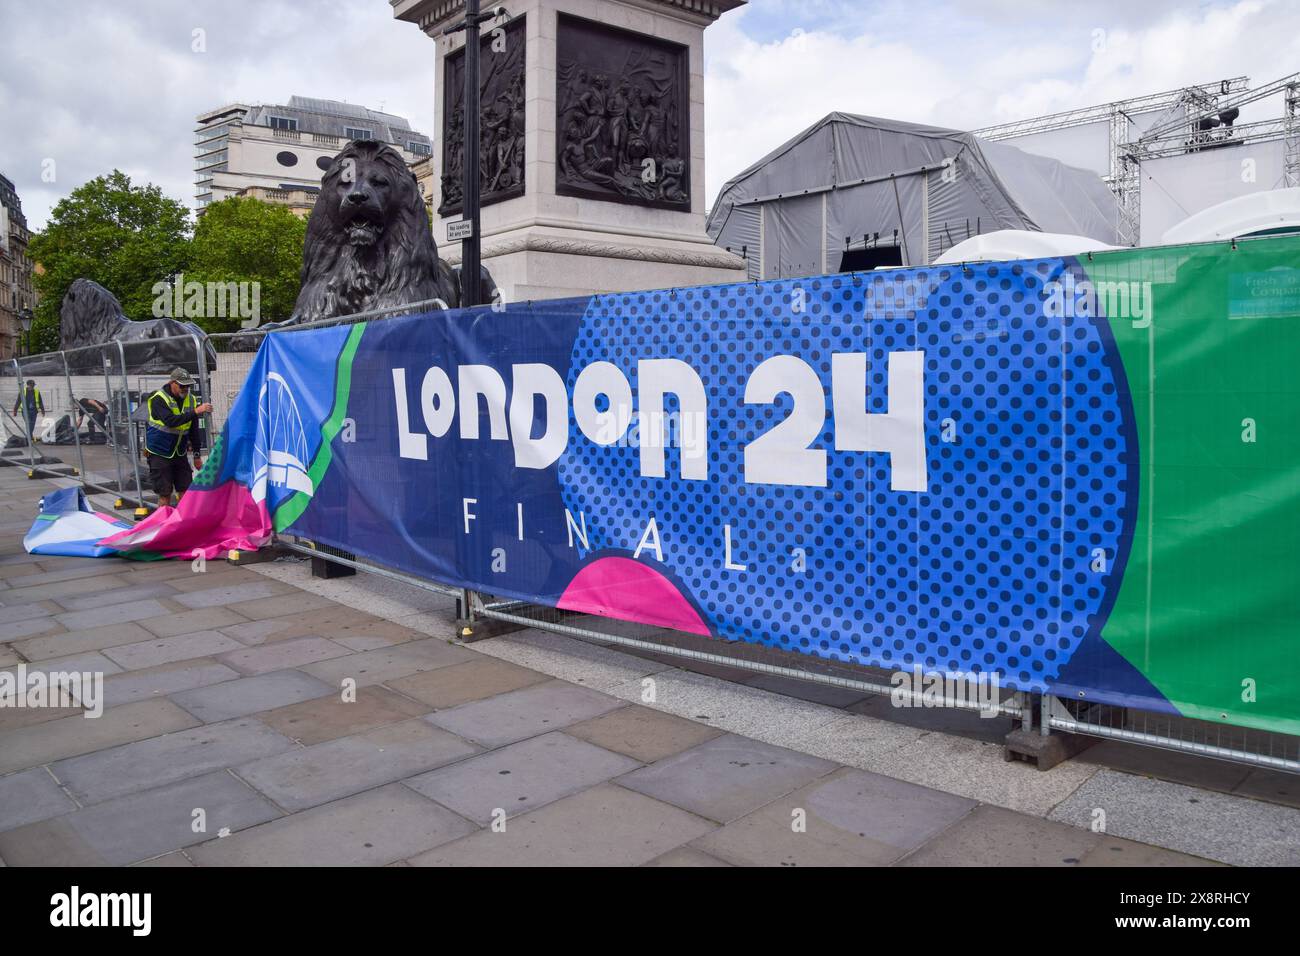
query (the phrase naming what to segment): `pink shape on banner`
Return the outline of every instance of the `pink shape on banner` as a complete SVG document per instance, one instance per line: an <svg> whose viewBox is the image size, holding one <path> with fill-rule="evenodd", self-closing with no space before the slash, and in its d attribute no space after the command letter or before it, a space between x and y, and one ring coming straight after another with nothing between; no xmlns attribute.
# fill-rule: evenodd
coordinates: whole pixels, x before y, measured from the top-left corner
<svg viewBox="0 0 1300 956"><path fill-rule="evenodd" d="M709 636L710 630L673 582L650 566L629 558L606 556L582 568L569 584L557 604L558 608L608 616Z"/></svg>
<svg viewBox="0 0 1300 956"><path fill-rule="evenodd" d="M190 559L201 554L206 560L223 556L230 550L255 550L271 540L272 524L265 503L254 501L247 487L236 481L229 481L214 489L192 489L182 496L177 506L161 508L131 528L101 540L98 544L126 552L135 551L160 552L169 557Z"/></svg>

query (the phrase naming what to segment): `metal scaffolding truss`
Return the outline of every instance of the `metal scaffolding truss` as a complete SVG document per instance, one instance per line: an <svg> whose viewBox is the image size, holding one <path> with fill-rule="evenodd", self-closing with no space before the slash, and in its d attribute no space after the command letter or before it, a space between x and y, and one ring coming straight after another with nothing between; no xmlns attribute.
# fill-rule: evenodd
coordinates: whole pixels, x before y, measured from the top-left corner
<svg viewBox="0 0 1300 956"><path fill-rule="evenodd" d="M1252 90L1246 89L1206 100L1193 95L1186 98L1183 110L1170 109L1170 115L1159 118L1137 140L1120 145L1120 163L1125 172L1124 180L1112 182L1112 187L1120 201L1120 233L1124 244L1136 244L1139 237L1138 217L1141 163L1147 160L1224 147L1283 140L1285 144L1283 184L1288 187L1300 185L1300 119L1297 115L1300 93L1300 72L1279 79ZM1232 110L1239 112L1242 107L1279 94L1284 95L1284 110L1279 118L1240 124L1230 122L1202 129L1201 120L1214 114Z"/></svg>
<svg viewBox="0 0 1300 956"><path fill-rule="evenodd" d="M1129 116L1174 108L1183 103L1188 95L1196 95L1207 99L1219 95L1225 95L1247 89L1250 78L1241 76L1211 83L1178 89L996 125L973 131L976 136L993 141L1015 138L1040 132L1053 131L1108 120L1124 115ZM1126 129L1120 143L1129 137Z"/></svg>
<svg viewBox="0 0 1300 956"><path fill-rule="evenodd" d="M1108 173L1103 177L1116 196L1119 208L1118 234L1122 245L1136 245L1139 238L1140 206L1140 157L1133 149L1131 124L1136 116L1160 111L1151 128L1162 128L1170 123L1185 125L1218 108L1220 98L1245 91L1249 86L1249 77L1240 76L1221 80L994 126L974 131L977 136L990 140L1006 140L1106 121L1109 125Z"/></svg>
<svg viewBox="0 0 1300 956"><path fill-rule="evenodd" d="M991 140L1006 140L1106 121L1109 125L1109 169L1104 178L1117 198L1119 209L1118 234L1122 245L1137 245L1140 237L1141 163L1147 160L1233 145L1283 140L1285 152L1283 186L1300 187L1300 74L1293 74L1252 90L1246 75L975 130L975 135ZM1282 93L1285 105L1280 117L1202 130L1201 119ZM1160 111L1141 136L1132 139L1134 116Z"/></svg>

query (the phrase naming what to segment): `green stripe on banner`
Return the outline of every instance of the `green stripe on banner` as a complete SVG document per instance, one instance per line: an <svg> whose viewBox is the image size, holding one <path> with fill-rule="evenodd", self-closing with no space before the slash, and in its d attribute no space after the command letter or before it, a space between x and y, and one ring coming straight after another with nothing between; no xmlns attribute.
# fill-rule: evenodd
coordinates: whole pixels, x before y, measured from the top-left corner
<svg viewBox="0 0 1300 956"><path fill-rule="evenodd" d="M318 487L333 459L332 443L347 416L347 409L350 392L352 362L367 324L359 323L352 328L339 356L336 372L334 403L330 415L321 427L321 444L308 470L313 489ZM278 507L271 519L276 532L281 532L299 518L311 501L311 496L296 493Z"/></svg>
<svg viewBox="0 0 1300 956"><path fill-rule="evenodd" d="M1300 335L1295 290L1300 289L1300 267L1294 241L1260 239L1238 243L1098 254L1085 267L1100 299L1109 299L1107 313L1129 382L1139 446L1140 490L1130 558L1103 638L1141 672L1186 716L1300 734L1300 672L1297 668L1297 614L1296 547L1300 539Z"/></svg>

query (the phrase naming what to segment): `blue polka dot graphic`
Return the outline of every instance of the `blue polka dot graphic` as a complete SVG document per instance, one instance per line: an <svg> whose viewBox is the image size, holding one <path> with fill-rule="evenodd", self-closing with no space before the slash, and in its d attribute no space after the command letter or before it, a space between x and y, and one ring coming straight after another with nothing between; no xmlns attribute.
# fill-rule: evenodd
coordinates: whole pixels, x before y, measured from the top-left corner
<svg viewBox="0 0 1300 956"><path fill-rule="evenodd" d="M591 552L632 554L652 516L660 531L663 565L715 634L842 661L894 668L999 674L1004 687L1042 692L1087 635L1099 633L1119 585L1127 555L1137 453L1128 385L1105 318L1088 313L1085 274L1072 259L903 270L593 297L575 341L568 387L591 362L610 362L622 371L639 397L638 361L677 358L696 370L707 393L708 480L685 480L678 448L667 448L664 478L642 476L636 444L596 445L573 423L559 471L566 508L585 515ZM861 397L866 413L889 412L888 357L895 352L923 352L925 492L891 489L891 455L881 451L837 451L832 398L832 355L859 352L867 357ZM811 447L826 450L826 487L746 483L744 449L791 414L794 402L785 392L769 404L745 404L745 385L760 362L777 355L796 355L816 372L825 394L826 421ZM1050 306L1067 271L1076 293ZM730 526L732 562L745 570L724 567L724 526Z"/></svg>

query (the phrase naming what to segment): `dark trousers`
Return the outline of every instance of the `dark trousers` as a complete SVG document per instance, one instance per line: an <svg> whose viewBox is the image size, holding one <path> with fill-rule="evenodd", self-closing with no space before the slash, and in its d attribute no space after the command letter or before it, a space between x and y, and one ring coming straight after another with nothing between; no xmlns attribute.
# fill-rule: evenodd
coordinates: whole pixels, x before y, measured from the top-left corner
<svg viewBox="0 0 1300 956"><path fill-rule="evenodd" d="M190 486L193 474L191 466L183 454L170 459L147 452L146 458L148 463L151 486L155 493L161 497L184 493Z"/></svg>

